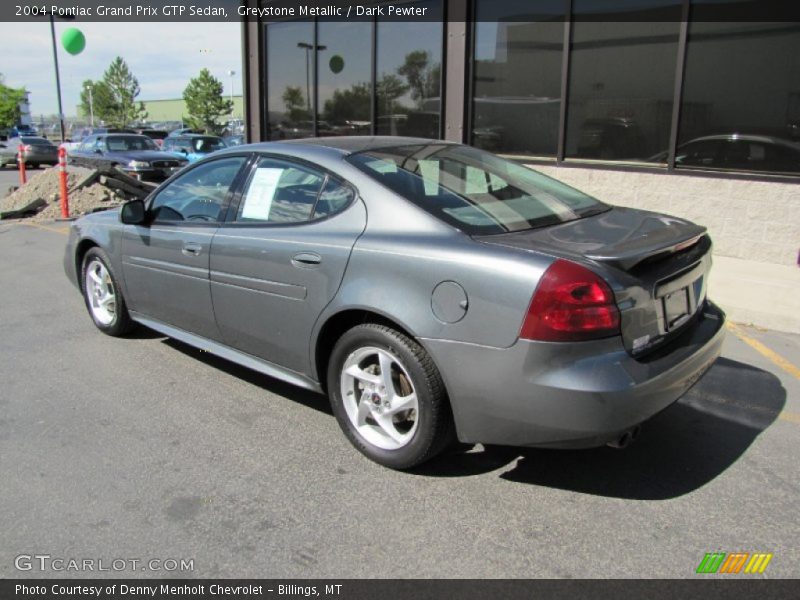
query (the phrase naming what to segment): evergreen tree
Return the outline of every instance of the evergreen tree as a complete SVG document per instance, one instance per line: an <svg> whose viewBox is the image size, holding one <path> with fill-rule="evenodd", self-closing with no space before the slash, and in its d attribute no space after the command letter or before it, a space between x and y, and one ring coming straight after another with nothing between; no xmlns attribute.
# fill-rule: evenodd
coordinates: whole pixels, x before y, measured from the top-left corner
<svg viewBox="0 0 800 600"><path fill-rule="evenodd" d="M203 68L197 77L191 79L183 92L183 96L189 116L188 122L191 128L204 130L208 133L219 133L223 127L218 121L220 117L231 114L233 107L233 103L223 97L223 84L211 74L208 69Z"/></svg>
<svg viewBox="0 0 800 600"><path fill-rule="evenodd" d="M24 89L18 89L9 87L5 85L2 75L0 75L0 129L5 129L10 128L18 124L21 116L20 104L24 99Z"/></svg>
<svg viewBox="0 0 800 600"><path fill-rule="evenodd" d="M105 119L108 125L118 127L124 127L135 122L145 120L147 116L143 102L135 102L141 90L137 78L133 75L125 61L120 57L116 57L104 74L102 82L107 88L112 98L112 105L110 113Z"/></svg>

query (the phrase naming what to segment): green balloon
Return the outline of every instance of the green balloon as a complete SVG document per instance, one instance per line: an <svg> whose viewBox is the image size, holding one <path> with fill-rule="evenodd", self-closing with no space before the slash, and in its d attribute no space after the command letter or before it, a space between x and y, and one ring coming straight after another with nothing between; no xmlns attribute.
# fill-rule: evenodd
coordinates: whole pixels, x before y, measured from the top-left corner
<svg viewBox="0 0 800 600"><path fill-rule="evenodd" d="M64 48L70 55L75 55L80 53L85 49L86 41L84 34L76 28L68 28L63 33L61 37L62 44Z"/></svg>
<svg viewBox="0 0 800 600"><path fill-rule="evenodd" d="M330 58L329 65L330 69L334 74L338 74L343 70L344 66L344 59L339 55L335 55Z"/></svg>

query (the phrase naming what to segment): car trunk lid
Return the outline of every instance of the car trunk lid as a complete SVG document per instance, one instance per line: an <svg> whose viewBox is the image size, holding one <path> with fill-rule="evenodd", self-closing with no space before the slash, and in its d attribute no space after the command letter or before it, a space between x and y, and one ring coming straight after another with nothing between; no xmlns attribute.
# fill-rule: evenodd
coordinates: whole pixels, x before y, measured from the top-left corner
<svg viewBox="0 0 800 600"><path fill-rule="evenodd" d="M475 237L478 241L547 254L585 264L606 279L613 289L620 312L622 337L626 348L631 354L642 355L666 342L691 323L705 300L708 273L711 265L710 241L705 228L679 218L630 208L613 207L601 213L553 226L503 234Z"/></svg>

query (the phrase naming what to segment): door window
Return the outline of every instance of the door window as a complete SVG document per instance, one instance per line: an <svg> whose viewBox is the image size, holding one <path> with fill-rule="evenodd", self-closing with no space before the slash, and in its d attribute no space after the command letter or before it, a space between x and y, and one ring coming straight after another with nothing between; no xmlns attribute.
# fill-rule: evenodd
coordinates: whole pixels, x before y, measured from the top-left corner
<svg viewBox="0 0 800 600"><path fill-rule="evenodd" d="M313 218L328 216L343 209L354 196L351 189L332 179L328 179L323 173L307 167L276 159L262 159L251 178L241 202L237 216L238 222L256 222L280 224L305 222Z"/></svg>
<svg viewBox="0 0 800 600"><path fill-rule="evenodd" d="M214 222L220 220L227 195L234 180L247 157L231 157L206 163L189 171L168 184L155 198L151 207L155 220L161 222L189 221L200 222Z"/></svg>

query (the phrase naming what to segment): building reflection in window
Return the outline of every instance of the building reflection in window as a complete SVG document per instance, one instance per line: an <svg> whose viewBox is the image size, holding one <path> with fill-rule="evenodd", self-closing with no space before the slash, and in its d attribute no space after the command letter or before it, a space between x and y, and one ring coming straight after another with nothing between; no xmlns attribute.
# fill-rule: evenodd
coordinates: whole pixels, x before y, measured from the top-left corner
<svg viewBox="0 0 800 600"><path fill-rule="evenodd" d="M383 135L401 135L440 138L442 39L442 22L407 22L379 21L377 25L376 87L377 103L377 133ZM440 0L431 0L415 4L428 7L427 14L441 17L442 7Z"/></svg>
<svg viewBox="0 0 800 600"><path fill-rule="evenodd" d="M266 26L267 36L267 76L268 140L274 140L299 138L313 136L314 57L313 59L314 25L312 21L273 22Z"/></svg>
<svg viewBox="0 0 800 600"><path fill-rule="evenodd" d="M336 135L367 135L371 133L371 42L372 22L338 22L321 20L318 24L318 42L320 49L318 56L318 98L319 116L317 123L319 136Z"/></svg>
<svg viewBox="0 0 800 600"><path fill-rule="evenodd" d="M479 0L476 6L475 51L472 144L490 151L526 154L540 156L554 156L557 152L560 105L565 3L561 0L547 0L534 2L515 0Z"/></svg>

